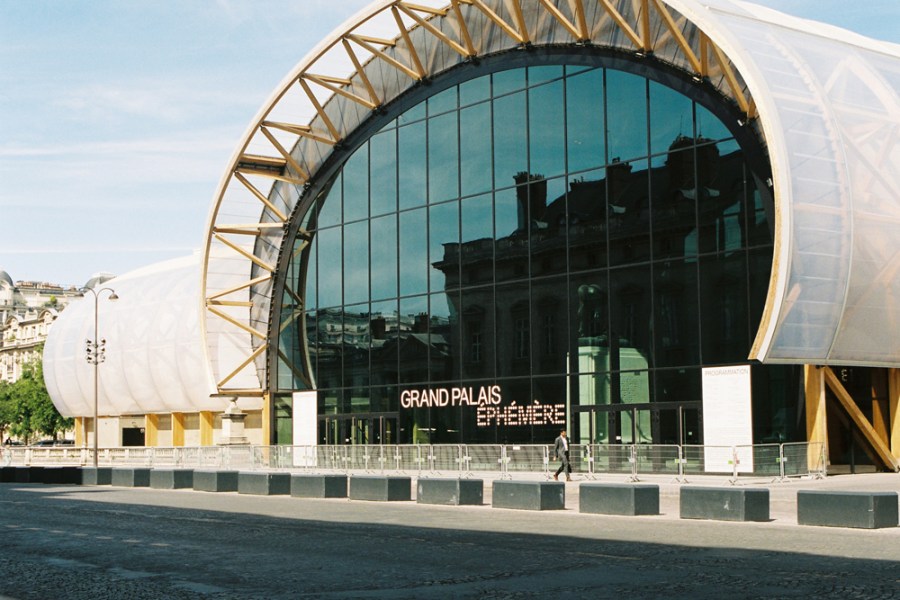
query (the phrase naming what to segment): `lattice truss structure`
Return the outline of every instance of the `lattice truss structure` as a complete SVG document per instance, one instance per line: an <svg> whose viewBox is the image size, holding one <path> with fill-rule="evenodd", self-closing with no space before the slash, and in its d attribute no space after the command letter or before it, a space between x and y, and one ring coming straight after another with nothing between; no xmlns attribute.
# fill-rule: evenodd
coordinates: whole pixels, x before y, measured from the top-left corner
<svg viewBox="0 0 900 600"><path fill-rule="evenodd" d="M900 151L897 147L899 48L733 0L472 0L430 1L380 0L346 23L302 60L277 88L249 126L222 178L210 215L202 274L202 327L210 365L219 393L259 397L265 388L268 340L279 332L269 331L271 301L282 244L292 214L301 209L304 191L337 146L373 113L411 88L461 63L506 50L546 45L582 45L613 49L659 60L691 74L699 84L712 85L751 121L757 121L770 153L776 209L776 254L767 307L752 356L761 360L793 362L846 362L900 365L898 289L899 247L887 224L895 229L900 217ZM280 328L303 316L303 298L296 297L293 315L281 315ZM882 326L862 328L857 325L874 309ZM283 251L302 253L303 244Z"/></svg>

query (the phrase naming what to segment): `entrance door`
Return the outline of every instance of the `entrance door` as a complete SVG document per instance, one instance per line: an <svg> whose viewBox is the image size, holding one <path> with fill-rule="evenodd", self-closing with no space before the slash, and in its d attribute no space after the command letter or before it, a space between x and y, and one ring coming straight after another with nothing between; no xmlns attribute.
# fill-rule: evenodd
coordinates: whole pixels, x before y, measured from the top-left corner
<svg viewBox="0 0 900 600"><path fill-rule="evenodd" d="M398 417L396 413L363 413L352 415L332 415L319 417L319 438L320 444L331 445L373 445L392 444L396 443Z"/></svg>
<svg viewBox="0 0 900 600"><path fill-rule="evenodd" d="M126 447L145 446L145 428L123 428L122 433L122 445Z"/></svg>
<svg viewBox="0 0 900 600"><path fill-rule="evenodd" d="M580 443L601 444L668 444L677 445L701 443L700 426L701 402L666 402L654 403L580 406L575 408L576 422Z"/></svg>

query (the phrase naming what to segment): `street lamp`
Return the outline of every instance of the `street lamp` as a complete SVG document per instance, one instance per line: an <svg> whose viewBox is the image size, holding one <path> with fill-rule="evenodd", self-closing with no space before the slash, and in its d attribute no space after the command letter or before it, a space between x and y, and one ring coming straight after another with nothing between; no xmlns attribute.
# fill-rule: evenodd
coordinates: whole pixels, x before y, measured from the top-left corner
<svg viewBox="0 0 900 600"><path fill-rule="evenodd" d="M115 301L119 298L112 288L102 288L98 291L91 288L85 288L82 292L91 292L94 297L94 331L93 340L86 340L86 358L88 363L94 366L94 410L93 427L94 431L93 442L93 467L98 468L98 437L99 433L98 422L98 400L99 364L105 361L106 339L98 340L99 302L100 295L105 291L109 292L108 300Z"/></svg>

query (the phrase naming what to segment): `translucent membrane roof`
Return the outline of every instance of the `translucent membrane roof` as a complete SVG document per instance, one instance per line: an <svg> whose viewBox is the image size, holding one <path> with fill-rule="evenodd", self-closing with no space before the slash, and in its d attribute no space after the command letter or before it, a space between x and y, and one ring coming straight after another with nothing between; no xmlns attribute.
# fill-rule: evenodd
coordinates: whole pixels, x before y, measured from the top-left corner
<svg viewBox="0 0 900 600"><path fill-rule="evenodd" d="M769 149L776 206L776 254L766 311L750 357L770 362L899 366L900 362L900 231L900 146L897 139L900 132L900 46L872 40L830 26L794 18L747 3L720 0L699 2L671 1L710 33L746 80L759 112L759 118Z"/></svg>
<svg viewBox="0 0 900 600"><path fill-rule="evenodd" d="M98 413L105 416L199 410L222 410L222 400L209 398L214 391L201 339L197 298L199 294L199 255L155 264L113 279L97 286L98 339L105 340L105 361L99 365ZM94 339L95 302L93 293L86 293L83 299L70 303L51 327L44 351L44 374L48 390L56 406L65 417L94 415L94 368L86 359L86 341ZM118 297L114 302L109 299L113 290Z"/></svg>

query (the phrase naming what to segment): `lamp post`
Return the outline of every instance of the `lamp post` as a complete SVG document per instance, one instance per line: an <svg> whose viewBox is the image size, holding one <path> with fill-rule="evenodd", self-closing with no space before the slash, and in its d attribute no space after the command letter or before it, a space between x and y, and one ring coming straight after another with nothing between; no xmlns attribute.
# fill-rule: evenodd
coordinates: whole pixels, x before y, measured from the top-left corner
<svg viewBox="0 0 900 600"><path fill-rule="evenodd" d="M100 295L105 291L109 292L108 300L115 301L119 298L112 288L102 288L98 291L91 288L85 288L82 292L91 292L94 297L94 334L92 340L86 340L86 358L88 363L94 366L94 408L93 427L94 431L93 442L93 467L98 468L98 438L99 434L98 419L99 375L99 364L105 361L105 355L106 339L98 340L99 304Z"/></svg>

